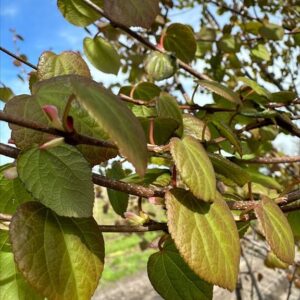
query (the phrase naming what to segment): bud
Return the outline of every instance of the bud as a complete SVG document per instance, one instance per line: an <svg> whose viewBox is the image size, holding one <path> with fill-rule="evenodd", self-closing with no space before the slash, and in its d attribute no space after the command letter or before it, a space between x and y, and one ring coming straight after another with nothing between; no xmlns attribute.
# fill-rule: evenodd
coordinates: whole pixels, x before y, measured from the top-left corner
<svg viewBox="0 0 300 300"><path fill-rule="evenodd" d="M12 180L17 178L18 177L17 168L15 167L10 167L12 168L5 169L3 172L4 177L9 180Z"/></svg>
<svg viewBox="0 0 300 300"><path fill-rule="evenodd" d="M163 205L165 204L165 200L163 198L157 197L149 197L148 199L149 203L153 204L154 205Z"/></svg>
<svg viewBox="0 0 300 300"><path fill-rule="evenodd" d="M51 122L53 127L60 130L63 130L63 126L61 121L59 117L57 107L52 105L44 105L42 108Z"/></svg>
<svg viewBox="0 0 300 300"><path fill-rule="evenodd" d="M124 215L125 219L129 221L131 224L136 225L142 225L149 221L149 216L143 212L140 212L140 215L134 214L136 213L131 212L127 211L129 212L125 212Z"/></svg>
<svg viewBox="0 0 300 300"><path fill-rule="evenodd" d="M53 148L60 145L64 143L64 138L62 137L58 138L57 138L50 140L50 141L43 144L38 148L42 149L48 149Z"/></svg>

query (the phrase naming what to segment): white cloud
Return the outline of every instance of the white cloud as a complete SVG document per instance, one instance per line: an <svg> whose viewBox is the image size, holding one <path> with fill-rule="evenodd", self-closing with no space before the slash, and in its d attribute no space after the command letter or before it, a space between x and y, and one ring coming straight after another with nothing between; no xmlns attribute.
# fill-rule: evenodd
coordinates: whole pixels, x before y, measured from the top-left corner
<svg viewBox="0 0 300 300"><path fill-rule="evenodd" d="M3 17L15 17L19 12L19 8L15 5L9 5L5 6L1 6L0 15Z"/></svg>

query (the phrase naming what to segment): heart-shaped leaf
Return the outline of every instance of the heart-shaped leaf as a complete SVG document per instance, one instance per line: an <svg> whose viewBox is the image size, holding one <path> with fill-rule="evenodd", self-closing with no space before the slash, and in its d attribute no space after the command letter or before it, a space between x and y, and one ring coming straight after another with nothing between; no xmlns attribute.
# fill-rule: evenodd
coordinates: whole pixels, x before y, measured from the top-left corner
<svg viewBox="0 0 300 300"><path fill-rule="evenodd" d="M17 269L15 264L13 255L9 239L8 231L0 230L0 285L0 299L6 300L10 299L27 300L27 299L34 300L41 300L45 298L40 296L39 296L27 282Z"/></svg>
<svg viewBox="0 0 300 300"><path fill-rule="evenodd" d="M93 9L88 5L86 4L81 0L58 0L57 3L59 9L62 14L66 20L73 24L77 26L85 27L85 26L89 25L95 21L100 18L100 14ZM103 0L91 0L93 3L100 7L103 5Z"/></svg>
<svg viewBox="0 0 300 300"><path fill-rule="evenodd" d="M10 227L10 237L15 260L19 270L26 279L40 294L49 299L67 300L72 299L76 299L89 300L97 287L103 269L104 259L104 243L102 235L96 223L92 218L78 219L68 218L59 216L49 209L37 202L27 202L18 209L11 222Z"/></svg>
<svg viewBox="0 0 300 300"><path fill-rule="evenodd" d="M164 299L171 300L183 300L181 299L190 300L198 299L207 300L212 299L212 294L213 286L200 279L186 264L178 252L172 240L168 239L164 244L163 249L159 252L151 255L148 261L147 268L149 279L155 289Z"/></svg>
<svg viewBox="0 0 300 300"><path fill-rule="evenodd" d="M92 64L96 68L103 72L108 73L116 74L117 76L120 66L120 58L118 53L111 43L102 38L98 36L93 39L86 37L83 42L84 53Z"/></svg>
<svg viewBox="0 0 300 300"><path fill-rule="evenodd" d="M156 17L159 13L159 0L108 0L104 0L104 10L107 15L114 21L121 24L129 27L132 26L138 26L146 28L150 28Z"/></svg>
<svg viewBox="0 0 300 300"><path fill-rule="evenodd" d="M41 149L34 147L28 150L21 152L18 157L17 164L18 173L27 190L39 201L56 212L58 215L73 217L88 217L92 216L94 197L91 168L80 152L75 147L65 144L53 148L45 149Z"/></svg>
<svg viewBox="0 0 300 300"><path fill-rule="evenodd" d="M181 189L174 189L166 192L166 199L168 223L169 230L179 252L191 269L202 279L210 283L218 285L231 291L235 288L238 276L240 253L239 235L232 215L221 195L217 194L215 201L211 204L200 201L189 192Z"/></svg>
<svg viewBox="0 0 300 300"><path fill-rule="evenodd" d="M62 75L66 75L71 74L85 76L90 78L91 76L90 71L85 61L84 61L79 53L68 51L63 52L58 55L50 51L46 51L40 56L37 68L37 76L38 80L43 80Z"/></svg>
<svg viewBox="0 0 300 300"><path fill-rule="evenodd" d="M190 136L186 136L181 140L177 138L172 138L170 144L170 150L176 166L183 181L190 189L193 194L198 198L204 201L208 202L212 202L215 200L216 192L216 180L214 170L209 158L204 148L197 140Z"/></svg>
<svg viewBox="0 0 300 300"><path fill-rule="evenodd" d="M241 101L238 94L227 87L219 83L214 81L204 80L200 80L199 83L200 85L209 90L221 96L229 101L230 101L237 104L241 104Z"/></svg>
<svg viewBox="0 0 300 300"><path fill-rule="evenodd" d="M174 52L177 58L187 63L189 63L194 59L197 47L196 42L193 31L189 26L178 23L173 23L168 27L166 31L163 35L163 46L167 51Z"/></svg>
<svg viewBox="0 0 300 300"><path fill-rule="evenodd" d="M258 219L262 226L266 239L272 250L275 255L282 261L289 264L293 264L295 255L295 244L294 240L293 233L287 220L285 216L276 203L270 199L265 196L258 204L255 208L255 213Z"/></svg>

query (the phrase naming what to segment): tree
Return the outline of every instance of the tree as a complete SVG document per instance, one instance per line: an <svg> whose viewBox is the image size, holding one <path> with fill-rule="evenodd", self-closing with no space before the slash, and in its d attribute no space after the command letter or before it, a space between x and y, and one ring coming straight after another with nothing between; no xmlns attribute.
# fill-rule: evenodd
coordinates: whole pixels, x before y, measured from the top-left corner
<svg viewBox="0 0 300 300"><path fill-rule="evenodd" d="M300 37L299 19L300 8L295 1L237 1L107 0L57 0L58 8L67 21L86 30L91 36L83 40L83 51L90 63L103 72L117 75L120 71L127 77L122 86L111 86L115 93L92 80L89 68L79 53L68 51L58 54L48 51L41 54L38 65L34 66L24 58L15 56L16 60L33 68L29 80L31 95L14 96L8 87L1 87L1 99L7 103L0 113L0 119L9 123L15 148L1 143L0 154L17 159L15 163L1 166L0 197L1 226L0 235L0 299L90 299L98 284L104 265L104 247L103 232L134 232L161 231L157 252L149 257L148 276L155 290L166 299L212 299L213 284L231 290L235 290L239 271L240 241L248 230L259 232L269 245L268 263L276 267L294 265L295 245L299 246L300 222L299 156L286 156L273 146L272 140L281 133L300 138L300 130L297 125L300 103L297 93ZM94 191L93 184L108 188L109 201L115 212L129 221L130 225L98 225L93 218ZM170 22L168 15L189 8L199 9L200 29L183 24ZM147 198L154 205L160 205L168 223L159 222L142 209ZM137 212L127 211L129 195L133 195L139 203ZM212 102L204 105L202 100L211 96ZM93 171L97 165L102 173ZM13 54L1 47L9 55Z"/></svg>

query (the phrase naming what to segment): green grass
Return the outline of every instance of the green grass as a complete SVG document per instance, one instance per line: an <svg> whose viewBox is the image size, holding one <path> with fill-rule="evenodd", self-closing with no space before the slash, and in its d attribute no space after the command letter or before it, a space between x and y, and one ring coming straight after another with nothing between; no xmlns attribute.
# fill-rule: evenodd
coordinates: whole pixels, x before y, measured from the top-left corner
<svg viewBox="0 0 300 300"><path fill-rule="evenodd" d="M105 262L104 269L101 280L101 286L105 285L108 283L116 281L120 279L131 275L139 271L146 269L148 259L151 254L157 251L156 249L146 248L145 250L141 250L140 243L149 244L161 236L163 232L148 232L143 234L139 233L103 233L105 244ZM124 219L114 213L114 212L110 206L106 213L103 212L103 207L107 201L106 194L102 199L95 200L94 217L99 224L115 224L115 222L124 222ZM156 215L155 219L159 221L165 221L164 212L158 207L156 207L146 202L142 207L145 211ZM135 199L133 199L130 204L130 210L134 211Z"/></svg>

